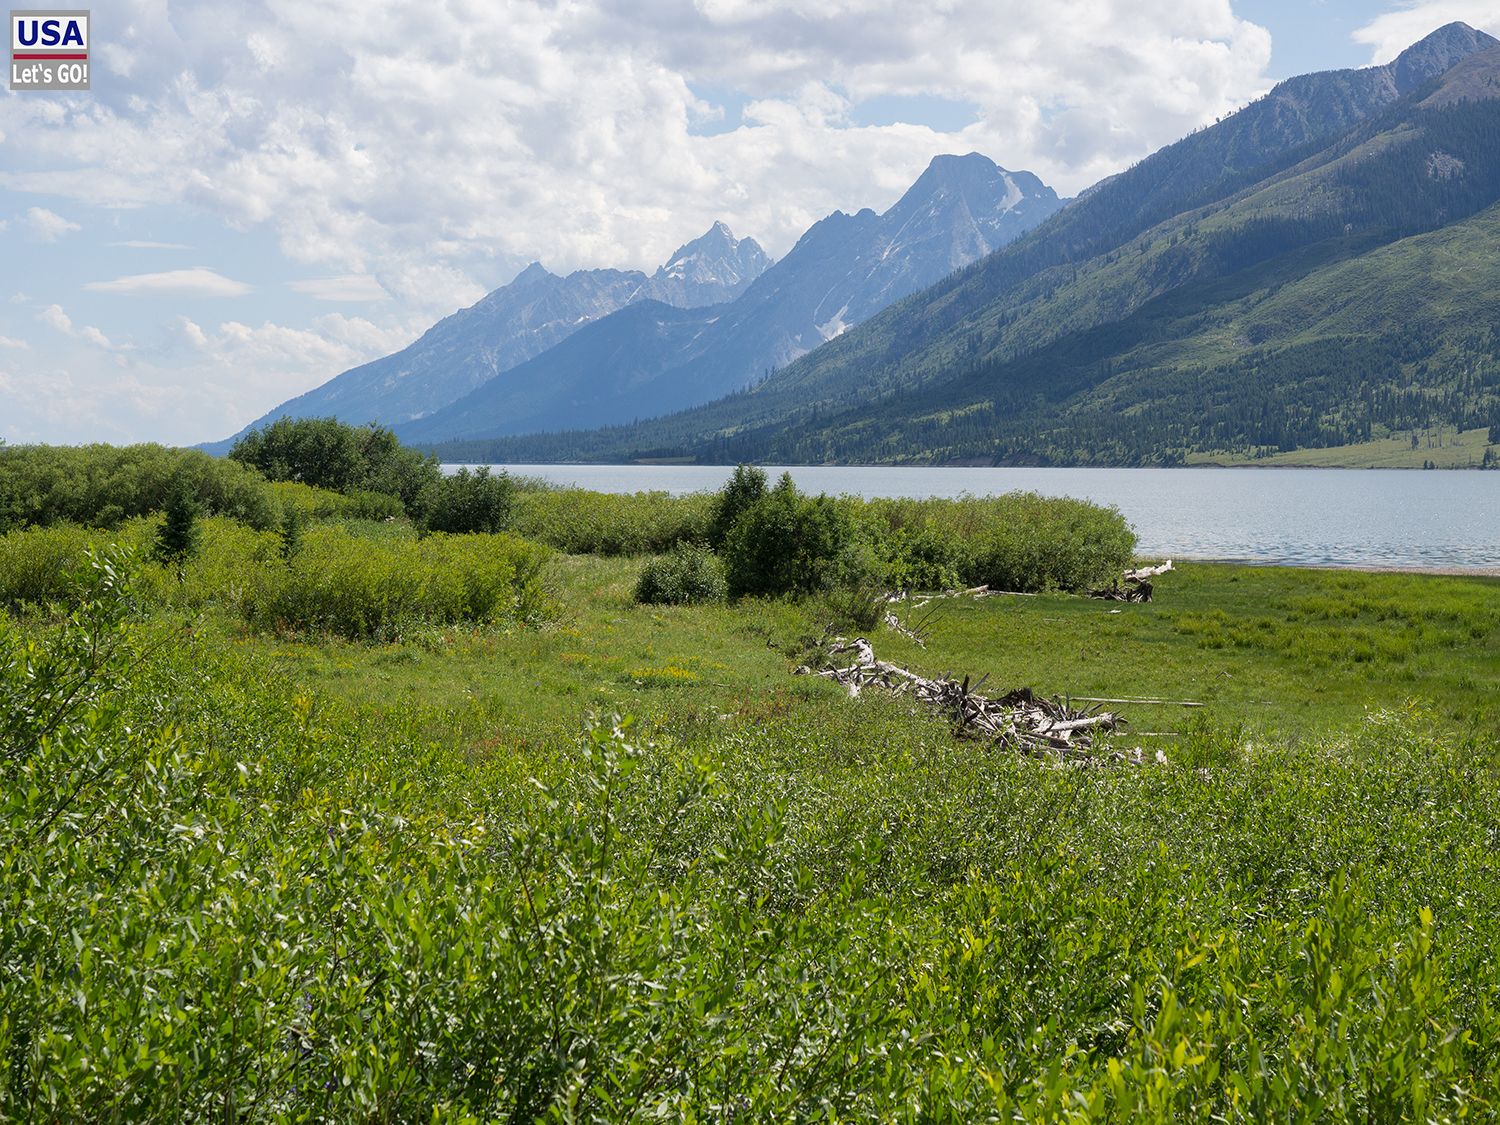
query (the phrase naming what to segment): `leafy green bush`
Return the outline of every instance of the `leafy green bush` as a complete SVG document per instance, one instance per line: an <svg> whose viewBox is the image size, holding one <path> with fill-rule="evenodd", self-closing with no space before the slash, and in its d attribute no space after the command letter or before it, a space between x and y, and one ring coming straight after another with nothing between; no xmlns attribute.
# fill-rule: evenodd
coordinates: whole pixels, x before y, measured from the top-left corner
<svg viewBox="0 0 1500 1125"><path fill-rule="evenodd" d="M283 417L242 437L231 447L229 458L255 468L272 481L294 481L343 493L372 492L394 497L408 507L415 506L423 489L440 477L436 460L403 447L390 431L378 426L349 426L332 417L295 419Z"/></svg>
<svg viewBox="0 0 1500 1125"><path fill-rule="evenodd" d="M339 528L323 526L305 532L301 548L281 565L262 567L252 574L241 603L246 619L257 628L331 633L353 638L390 639L415 626L539 619L546 608L540 575L548 553L536 545L509 535L433 535L418 541L374 541L356 537Z"/></svg>
<svg viewBox="0 0 1500 1125"><path fill-rule="evenodd" d="M509 524L514 501L515 489L507 473L492 475L488 467L481 467L473 472L466 468L432 482L423 489L419 501L422 527L428 531L451 533L494 533L504 530Z"/></svg>
<svg viewBox="0 0 1500 1125"><path fill-rule="evenodd" d="M662 492L643 492L632 494L607 494L578 489L518 491L510 531L570 554L633 555L666 553L681 542L703 542L714 497L704 493L675 497Z"/></svg>
<svg viewBox="0 0 1500 1125"><path fill-rule="evenodd" d="M363 536L333 524L306 527L296 550L289 553L281 530L260 531L221 517L203 519L199 549L189 559L139 562L133 581L145 604L199 611L216 607L241 616L255 628L330 633L357 639L391 639L417 626L541 619L549 610L542 579L547 549L509 535L433 535L423 539ZM119 543L146 558L160 533L161 517L131 522L115 532L70 527L29 529L0 536L0 606L57 601L77 595L77 574L88 566L88 553Z"/></svg>
<svg viewBox="0 0 1500 1125"><path fill-rule="evenodd" d="M281 510L262 475L244 465L216 458L199 451L145 444L121 447L93 445L79 447L33 446L0 446L0 529L66 523L113 528L125 520L161 510L174 490L184 486L193 500L206 512L231 516L260 528L276 526Z"/></svg>
<svg viewBox="0 0 1500 1125"><path fill-rule="evenodd" d="M98 533L81 527L66 525L15 530L0 536L0 607L15 608L24 604L40 605L74 596L78 592L77 571L85 564L87 551L98 543Z"/></svg>
<svg viewBox="0 0 1500 1125"><path fill-rule="evenodd" d="M861 513L881 530L875 534L897 545L892 549L899 566L903 539L917 554L908 556L908 564L917 569L951 567L962 586L988 584L995 588L1027 592L1054 589L1077 592L1110 582L1130 565L1137 539L1118 510L1075 499L1043 497L1035 493L1017 492L999 496L950 499L879 499L861 503Z"/></svg>
<svg viewBox="0 0 1500 1125"><path fill-rule="evenodd" d="M399 498L378 492L356 491L346 494L293 481L275 481L267 484L281 511L294 510L305 519L325 519L340 518L373 520L394 519L402 516L406 510Z"/></svg>
<svg viewBox="0 0 1500 1125"><path fill-rule="evenodd" d="M789 475L784 475L774 489L739 515L730 531L722 552L731 596L772 596L815 593L856 582L870 571L867 545L849 502L824 496L810 497L799 494Z"/></svg>
<svg viewBox="0 0 1500 1125"><path fill-rule="evenodd" d="M767 490L767 475L763 469L742 464L736 467L729 480L715 496L707 528L707 543L715 550L721 549L738 518L765 497Z"/></svg>
<svg viewBox="0 0 1500 1125"><path fill-rule="evenodd" d="M701 545L681 543L670 554L651 560L643 569L635 590L635 601L645 604L683 605L724 600L727 594L727 584L723 565L714 553Z"/></svg>
<svg viewBox="0 0 1500 1125"><path fill-rule="evenodd" d="M1067 498L1044 498L1031 492L1008 496L1003 518L990 521L973 542L967 577L973 584L985 583L996 589L1030 592L1051 589L1079 592L1114 581L1130 563L1137 539L1118 511Z"/></svg>
<svg viewBox="0 0 1500 1125"><path fill-rule="evenodd" d="M898 528L888 534L883 543L883 577L889 589L906 591L923 590L930 591L954 589L961 584L966 554L961 543L951 536L945 536L930 525L915 529Z"/></svg>

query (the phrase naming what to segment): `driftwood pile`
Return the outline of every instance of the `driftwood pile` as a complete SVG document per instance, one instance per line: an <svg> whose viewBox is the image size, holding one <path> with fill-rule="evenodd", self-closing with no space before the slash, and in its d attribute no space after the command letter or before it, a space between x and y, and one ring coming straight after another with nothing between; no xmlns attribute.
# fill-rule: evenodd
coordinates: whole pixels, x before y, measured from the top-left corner
<svg viewBox="0 0 1500 1125"><path fill-rule="evenodd" d="M1089 591L1089 597L1098 599L1136 603L1150 603L1153 597L1153 585L1149 579L1172 570L1174 565L1170 559L1158 566L1142 568L1125 572L1121 581L1117 581L1108 586Z"/></svg>
<svg viewBox="0 0 1500 1125"><path fill-rule="evenodd" d="M968 675L961 681L948 677L931 679L877 658L870 643L862 637L849 641L836 637L821 668L799 666L794 673L828 678L844 686L852 698L871 686L897 694L906 694L950 717L957 736L1016 751L1029 756L1058 758L1082 764L1101 764L1113 761L1139 763L1142 759L1139 747L1128 754L1094 746L1098 736L1115 730L1126 721L1112 712L1074 709L1062 701L1038 698L1027 688L993 699L977 693L984 680L971 687ZM851 655L854 662L841 668L834 658Z"/></svg>

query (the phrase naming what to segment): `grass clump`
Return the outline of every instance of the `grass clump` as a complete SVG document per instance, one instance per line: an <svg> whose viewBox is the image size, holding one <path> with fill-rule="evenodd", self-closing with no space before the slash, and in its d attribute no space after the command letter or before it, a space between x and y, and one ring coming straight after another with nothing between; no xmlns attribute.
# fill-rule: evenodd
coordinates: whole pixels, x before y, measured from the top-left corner
<svg viewBox="0 0 1500 1125"><path fill-rule="evenodd" d="M723 565L715 554L703 545L681 544L668 554L649 561L642 570L635 589L635 601L645 604L684 605L722 601L727 597L728 587Z"/></svg>

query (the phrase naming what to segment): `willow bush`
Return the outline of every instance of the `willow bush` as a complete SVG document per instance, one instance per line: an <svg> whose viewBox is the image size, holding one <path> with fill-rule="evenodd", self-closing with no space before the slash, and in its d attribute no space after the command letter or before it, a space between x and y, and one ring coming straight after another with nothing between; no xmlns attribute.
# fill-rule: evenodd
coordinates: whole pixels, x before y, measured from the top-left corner
<svg viewBox="0 0 1500 1125"><path fill-rule="evenodd" d="M705 493L675 497L663 492L640 492L632 494L607 494L578 489L548 490L518 490L509 527L514 533L571 554L632 555L665 553L680 543L705 541L715 497Z"/></svg>
<svg viewBox="0 0 1500 1125"><path fill-rule="evenodd" d="M914 562L953 569L965 585L987 584L998 589L1031 592L1050 589L1079 592L1110 582L1130 565L1136 545L1135 535L1119 510L1068 497L1045 497L1033 492L1014 492L992 497L962 497L954 499L880 499L860 502L861 511L884 533L910 542Z"/></svg>
<svg viewBox="0 0 1500 1125"><path fill-rule="evenodd" d="M237 614L256 629L334 634L355 639L390 639L419 626L541 620L550 608L542 580L548 549L510 535L432 535L422 539L363 536L338 525L314 525L301 533L295 551L288 552L280 530L262 531L216 516L204 520L200 548L180 565L151 561L150 552L160 517L131 521L114 532L72 527L36 528L0 535L0 605L40 604L67 599L77 593L77 573L88 564L87 552L118 543L137 555L134 589L147 604L197 611L220 609Z"/></svg>
<svg viewBox="0 0 1500 1125"><path fill-rule="evenodd" d="M128 519L161 510L174 490L183 489L208 513L231 516L261 528L275 526L281 511L267 482L255 469L198 451L145 444L120 447L100 444L76 447L32 445L0 447L0 529L66 523L113 528Z"/></svg>
<svg viewBox="0 0 1500 1125"><path fill-rule="evenodd" d="M280 566L259 567L243 597L244 618L260 629L324 632L354 638L389 639L414 626L540 620L546 604L541 578L548 551L513 535L432 535L419 540L373 543L335 527L318 527L304 533L300 549Z"/></svg>

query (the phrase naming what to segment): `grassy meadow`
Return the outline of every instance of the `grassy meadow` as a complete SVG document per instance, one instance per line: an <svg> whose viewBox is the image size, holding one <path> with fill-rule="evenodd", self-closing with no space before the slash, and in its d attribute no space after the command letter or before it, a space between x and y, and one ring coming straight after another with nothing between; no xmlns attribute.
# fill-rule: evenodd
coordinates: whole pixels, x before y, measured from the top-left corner
<svg viewBox="0 0 1500 1125"><path fill-rule="evenodd" d="M1455 426L1424 428L1413 446L1410 432L1333 447L1300 449L1254 457L1245 454L1231 455L1209 452L1195 452L1187 455L1185 463L1191 465L1220 465L1274 467L1420 469L1429 466L1439 469L1472 469L1484 467L1487 451L1492 457L1500 450L1490 444L1488 428L1462 430Z"/></svg>
<svg viewBox="0 0 1500 1125"><path fill-rule="evenodd" d="M451 535L305 503L307 525L205 516L191 556L161 557L162 515L126 516L109 527L13 525L0 544L0 1120L867 1121L1486 1120L1500 1115L1500 706L1500 580L1187 564L1159 579L1151 605L1091 601L1045 580L1033 596L946 599L899 614L925 634L925 648L881 624L868 632L880 656L925 672L989 674L984 691L1200 702L1111 705L1130 720L1116 741L1164 752L1148 766L1061 766L954 739L945 719L870 691L858 698L792 670L826 628L859 629L860 589L653 606L635 600L641 575L658 553L716 532L714 500L521 492L501 533ZM764 514L848 532L866 565L900 567L1099 566L1110 521L1040 502L834 510L784 497ZM987 525L1005 511L1029 511L1057 557Z"/></svg>

